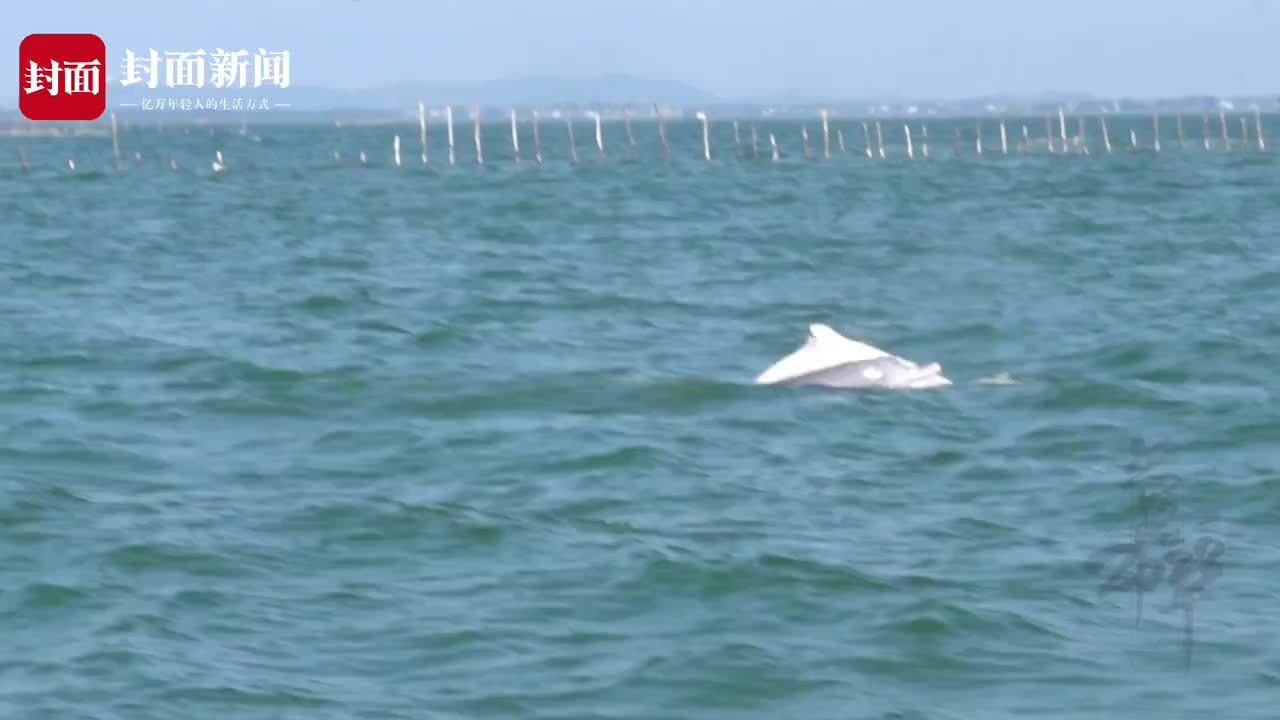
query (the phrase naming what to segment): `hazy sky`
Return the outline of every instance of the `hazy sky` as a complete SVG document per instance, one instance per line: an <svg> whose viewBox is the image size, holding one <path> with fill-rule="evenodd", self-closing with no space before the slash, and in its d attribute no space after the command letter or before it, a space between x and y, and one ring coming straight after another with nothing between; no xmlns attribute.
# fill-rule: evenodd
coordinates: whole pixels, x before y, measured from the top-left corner
<svg viewBox="0 0 1280 720"><path fill-rule="evenodd" d="M16 105L16 47L31 32L95 32L107 42L110 64L117 69L124 49L189 50L203 48L290 50L293 84L354 88L412 81L463 83L536 74L577 75L618 72L685 81L720 95L740 96L800 87L843 97L885 93L950 98L997 92L1076 91L1144 96L1198 93L1280 93L1280 0L875 0L454 0L166 0L54 0L38 2L5 2L0 37L12 50L0 53L0 73L11 79L1 105Z"/></svg>

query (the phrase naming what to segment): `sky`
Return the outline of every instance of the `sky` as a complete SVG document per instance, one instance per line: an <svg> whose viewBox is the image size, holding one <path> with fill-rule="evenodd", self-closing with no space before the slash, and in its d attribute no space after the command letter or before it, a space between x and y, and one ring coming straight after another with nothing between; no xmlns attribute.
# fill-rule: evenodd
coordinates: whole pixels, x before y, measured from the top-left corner
<svg viewBox="0 0 1280 720"><path fill-rule="evenodd" d="M265 49L290 51L292 84L354 89L413 82L464 84L532 75L589 75L616 73L683 81L726 98L741 98L799 88L835 98L875 96L951 99L999 93L1089 92L1108 97L1133 96L1280 94L1280 0L877 0L485 0L438 2L431 0L115 0L28 1L6 3L0 37L12 50L0 54L0 77L10 77L0 105L16 105L18 43L28 33L93 32L105 39L110 64L118 68L125 50Z"/></svg>

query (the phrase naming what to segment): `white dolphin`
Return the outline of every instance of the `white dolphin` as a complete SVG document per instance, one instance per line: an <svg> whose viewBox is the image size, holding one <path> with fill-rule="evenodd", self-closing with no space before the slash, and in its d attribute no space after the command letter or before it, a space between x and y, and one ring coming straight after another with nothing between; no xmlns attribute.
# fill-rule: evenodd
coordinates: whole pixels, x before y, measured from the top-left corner
<svg viewBox="0 0 1280 720"><path fill-rule="evenodd" d="M841 388L877 387L899 389L917 389L952 385L951 381L941 375L941 365L934 363L922 366L869 345L844 337L824 324L814 324L809 326L809 337L803 346L775 363L756 378L755 384L783 384L816 385Z"/></svg>

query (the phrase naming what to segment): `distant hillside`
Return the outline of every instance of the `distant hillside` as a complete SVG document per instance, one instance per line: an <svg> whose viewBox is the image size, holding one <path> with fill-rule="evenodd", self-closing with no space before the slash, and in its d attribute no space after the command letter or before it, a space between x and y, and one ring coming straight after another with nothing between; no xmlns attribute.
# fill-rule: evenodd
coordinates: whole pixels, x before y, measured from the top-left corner
<svg viewBox="0 0 1280 720"><path fill-rule="evenodd" d="M801 87L748 94L736 97L719 96L683 82L620 74L585 76L530 76L462 85L411 82L360 90L348 90L311 86L294 86L283 90L272 87L218 90L123 87L111 81L109 106L124 115L151 111L139 107L143 100L267 100L272 106L287 104L293 112L271 113L257 121L287 121L291 118L326 116L360 121L412 116L419 100L436 112L447 104L462 112L477 105L485 109L484 117L491 120L509 108L524 112L530 109L593 110L616 115L624 109L643 114L656 102L677 115L703 109L721 118L735 116L813 117L823 109L844 117L880 115L983 116L994 114L1054 114L1060 107L1069 113L1119 112L1123 113L1247 111L1256 106L1264 112L1280 111L1280 99L1274 95L1221 97L1205 94L1168 98L1115 97L1106 98L1087 92L992 93L970 98L933 99L901 93L840 94ZM244 111L176 111L192 117L207 117L216 122L241 121ZM10 99L16 92L0 96L0 117L8 124L19 120Z"/></svg>
<svg viewBox="0 0 1280 720"><path fill-rule="evenodd" d="M295 86L282 90L275 88L212 91L208 89L187 91L111 86L111 104L141 102L141 98L200 97L264 97L273 103L289 103L294 110L326 110L357 109L373 111L391 110L404 111L414 107L420 101L435 107L443 105L501 107L646 105L654 102L679 105L715 102L716 96L685 83L617 74L588 77L552 77L542 76L499 80L470 85L447 85L428 83L407 83L364 90L344 90L310 86Z"/></svg>

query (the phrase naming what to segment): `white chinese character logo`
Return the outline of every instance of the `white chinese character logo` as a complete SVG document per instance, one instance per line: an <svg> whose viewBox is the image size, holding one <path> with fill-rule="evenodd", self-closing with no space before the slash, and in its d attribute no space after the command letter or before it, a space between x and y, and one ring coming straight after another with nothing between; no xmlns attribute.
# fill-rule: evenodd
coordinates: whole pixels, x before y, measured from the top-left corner
<svg viewBox="0 0 1280 720"><path fill-rule="evenodd" d="M289 51L284 51L269 53L264 49L260 48L254 58L254 87L260 87L265 83L273 83L281 88L287 88L290 82L289 73L289 61L290 55Z"/></svg>
<svg viewBox="0 0 1280 720"><path fill-rule="evenodd" d="M158 86L159 78L159 55L156 50L151 49L149 57L141 59L142 65L139 57L131 50L126 50L126 55L123 67L123 76L120 81L122 86L129 86L143 81L141 75L145 70L147 87L153 89Z"/></svg>
<svg viewBox="0 0 1280 720"><path fill-rule="evenodd" d="M171 88L182 86L203 87L205 80L205 53L202 49L192 52L165 52L165 59L166 85Z"/></svg>
<svg viewBox="0 0 1280 720"><path fill-rule="evenodd" d="M203 88L207 79L215 89L250 87L250 63L252 63L252 87L260 88L267 84L286 89L291 84L289 51L268 51L261 47L257 51L216 48L209 53L202 49L180 52L150 50L145 55L125 50L120 82L122 86L143 85L151 90L164 85L169 88ZM63 63L61 70L55 62L52 69L37 67L35 63L23 76L27 93L45 90L52 94L78 92L98 92L99 72L97 60L89 63ZM142 99L143 108L198 110L233 109L268 110L274 103L267 98L245 102L244 98L237 98L229 103L227 98L217 99L211 97L194 100L188 98Z"/></svg>
<svg viewBox="0 0 1280 720"><path fill-rule="evenodd" d="M211 56L212 64L212 85L217 88L223 88L235 86L244 87L247 81L248 71L248 52L244 50L229 52L218 47Z"/></svg>
<svg viewBox="0 0 1280 720"><path fill-rule="evenodd" d="M60 91L70 94L86 94L98 95L100 87L100 62L96 59L86 62L66 62L62 64L51 60L49 68L42 68L34 61L30 61L26 75L27 84L23 92L30 94L41 91L47 91L50 96L57 96Z"/></svg>
<svg viewBox="0 0 1280 720"><path fill-rule="evenodd" d="M95 59L88 62L70 62L64 63L64 90L69 94L85 93L97 95L99 91L101 64L99 60Z"/></svg>
<svg viewBox="0 0 1280 720"><path fill-rule="evenodd" d="M59 86L59 63L51 60L51 68L42 68L32 59L27 72L27 86L24 88L26 95L43 90L48 91L50 95L57 96Z"/></svg>

